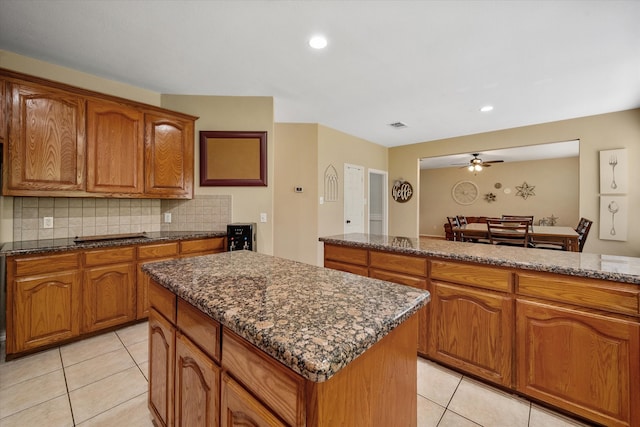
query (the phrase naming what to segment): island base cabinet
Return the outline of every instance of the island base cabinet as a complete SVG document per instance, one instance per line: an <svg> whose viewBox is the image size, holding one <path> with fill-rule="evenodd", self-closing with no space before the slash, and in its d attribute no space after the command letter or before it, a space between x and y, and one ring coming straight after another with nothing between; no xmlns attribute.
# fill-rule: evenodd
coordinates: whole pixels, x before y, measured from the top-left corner
<svg viewBox="0 0 640 427"><path fill-rule="evenodd" d="M640 325L636 322L585 311L533 301L518 300L516 304L517 330L516 336L518 377L517 386L518 391L607 426L640 426Z"/></svg>
<svg viewBox="0 0 640 427"><path fill-rule="evenodd" d="M156 426L169 427L174 426L174 366L176 332L174 327L160 314L152 308L149 313L149 386L148 405L154 417Z"/></svg>
<svg viewBox="0 0 640 427"><path fill-rule="evenodd" d="M431 286L432 299L430 306L432 322L430 324L429 357L506 387L512 387L512 373L513 299L507 295L484 290L432 281Z"/></svg>
<svg viewBox="0 0 640 427"><path fill-rule="evenodd" d="M203 352L185 336L177 331L176 344L176 355L175 380L174 384L175 390L175 426L188 427L219 427L220 368Z"/></svg>
<svg viewBox="0 0 640 427"><path fill-rule="evenodd" d="M241 386L225 373L222 378L221 419L221 426L226 427L284 427L288 425L282 422L270 411Z"/></svg>

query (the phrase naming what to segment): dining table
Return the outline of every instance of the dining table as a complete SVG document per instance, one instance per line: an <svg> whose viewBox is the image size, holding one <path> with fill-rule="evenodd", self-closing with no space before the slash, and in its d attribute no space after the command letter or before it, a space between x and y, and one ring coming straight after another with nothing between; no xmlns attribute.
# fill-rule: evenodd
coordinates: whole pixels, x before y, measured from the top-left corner
<svg viewBox="0 0 640 427"><path fill-rule="evenodd" d="M579 248L578 239L579 235L573 227L565 226L550 226L532 225L529 234L530 240L534 242L559 245L568 251L578 252ZM489 239L489 233L486 223L470 223L456 227L452 227L452 232L456 241L465 241L471 239Z"/></svg>

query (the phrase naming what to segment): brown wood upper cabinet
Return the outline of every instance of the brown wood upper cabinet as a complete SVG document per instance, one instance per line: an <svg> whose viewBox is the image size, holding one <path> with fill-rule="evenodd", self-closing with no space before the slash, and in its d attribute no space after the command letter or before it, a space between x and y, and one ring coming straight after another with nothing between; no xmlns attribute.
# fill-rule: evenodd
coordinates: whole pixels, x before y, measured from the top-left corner
<svg viewBox="0 0 640 427"><path fill-rule="evenodd" d="M144 138L144 113L134 108L110 102L89 100L87 104L87 191L92 192L138 194L143 192L144 188L143 162Z"/></svg>
<svg viewBox="0 0 640 427"><path fill-rule="evenodd" d="M193 190L194 127L192 120L187 120L167 113L162 115L156 114L145 114L145 180L144 190L146 194L156 194L160 197L172 195L176 197L191 197Z"/></svg>
<svg viewBox="0 0 640 427"><path fill-rule="evenodd" d="M6 136L4 147L5 163L12 165L4 171L3 194L14 196L152 198L193 198L194 125L195 117L14 72L0 69L0 92L2 109L0 109L0 142Z"/></svg>
<svg viewBox="0 0 640 427"><path fill-rule="evenodd" d="M49 191L80 191L85 189L85 102L82 97L71 93L39 85L10 83L6 95L10 97L9 112L7 112L8 130L8 139L4 148L5 164L12 166L4 168L5 177L3 191L5 195L24 195L32 193L36 196L50 194Z"/></svg>

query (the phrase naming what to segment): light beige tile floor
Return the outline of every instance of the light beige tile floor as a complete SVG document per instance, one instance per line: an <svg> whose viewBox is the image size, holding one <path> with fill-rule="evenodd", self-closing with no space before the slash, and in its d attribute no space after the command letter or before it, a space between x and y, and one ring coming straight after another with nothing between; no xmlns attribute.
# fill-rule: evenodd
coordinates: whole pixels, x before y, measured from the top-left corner
<svg viewBox="0 0 640 427"><path fill-rule="evenodd" d="M4 363L4 345L0 350L0 427L44 426L51 427L65 426L98 427L124 426L131 427L151 427L152 423L147 406L148 370L148 349L147 322ZM521 427L573 427L586 425L534 404L526 400L493 388L426 360L418 359L418 427L425 427Z"/></svg>

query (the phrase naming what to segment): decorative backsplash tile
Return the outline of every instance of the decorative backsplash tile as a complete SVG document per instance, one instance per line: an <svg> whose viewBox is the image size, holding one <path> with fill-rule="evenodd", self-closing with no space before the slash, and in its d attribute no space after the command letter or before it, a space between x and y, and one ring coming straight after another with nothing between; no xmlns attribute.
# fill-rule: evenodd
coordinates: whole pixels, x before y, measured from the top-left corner
<svg viewBox="0 0 640 427"><path fill-rule="evenodd" d="M127 199L69 198L14 197L14 220L13 237L14 241L51 239L52 238L73 238L77 236L86 236L135 232L182 231L211 231L226 230L226 224L231 222L231 196L197 196L190 200ZM53 228L44 228L44 217L53 217ZM165 212L172 213L172 220L170 224L162 222Z"/></svg>
<svg viewBox="0 0 640 427"><path fill-rule="evenodd" d="M162 200L161 231L226 231L226 225L232 222L231 201L231 195L204 195L197 196L190 200ZM164 213L171 213L171 223L164 223Z"/></svg>

